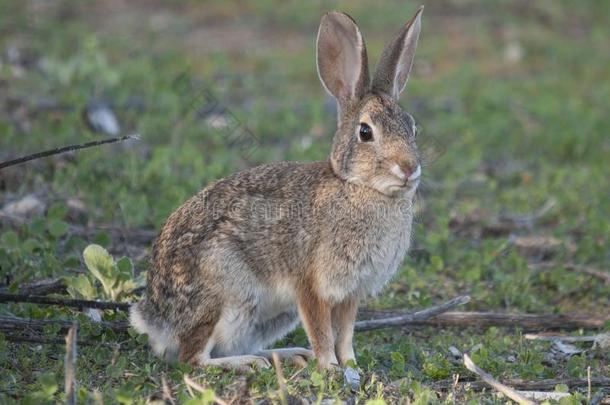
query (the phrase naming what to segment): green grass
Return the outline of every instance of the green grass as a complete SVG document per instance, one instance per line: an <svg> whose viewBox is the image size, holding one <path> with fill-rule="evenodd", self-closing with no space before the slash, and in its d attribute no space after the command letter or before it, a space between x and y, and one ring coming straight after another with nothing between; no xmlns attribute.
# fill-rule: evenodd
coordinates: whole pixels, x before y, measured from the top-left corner
<svg viewBox="0 0 610 405"><path fill-rule="evenodd" d="M141 142L82 151L72 155L37 161L0 172L0 205L34 192L47 206L42 214L21 223L0 221L0 277L15 285L46 277L75 277L86 272L81 251L92 242L106 247L115 257L130 256L137 272L146 270L150 245L122 237L121 229L158 229L170 212L207 183L242 168L277 160L324 160L335 129L334 112L317 79L314 62L315 35L320 16L329 9L347 10L361 25L373 62L384 44L418 5L388 1L370 2L178 2L156 7L140 1L117 7L63 0L51 6L35 6L27 2L5 1L0 6L0 161L66 144L103 138L87 130L80 110L94 97L111 101L125 132L140 132ZM604 316L610 307L610 287L589 276L565 268L562 263L589 265L607 271L610 243L608 158L610 151L608 111L610 50L606 43L610 12L607 2L540 1L532 4L519 2L444 1L427 4L414 72L401 102L423 127L420 144L427 161L420 193L413 253L384 293L366 303L368 307L417 309L467 292L474 299L465 309L504 312L578 312ZM497 377L530 379L585 377L589 366L593 376L610 376L609 355L598 349L571 357L552 355L550 343L525 340L520 329L424 328L360 333L355 341L364 384L356 394L344 387L340 375L317 374L313 364L301 372L285 364L289 393L312 401L333 398L395 402L408 397L414 403L505 403L507 399L494 392L436 390L433 383L471 374L449 352L450 345L469 353L478 365ZM0 314L37 318L82 319L80 339L111 344L78 348L78 398L138 404L161 391L163 377L181 402L193 400L183 381L185 372L224 399L242 395L279 402L274 370L237 375L212 368L200 369L165 364L154 358L141 340L103 330L72 310L24 304L1 304ZM64 345L12 343L0 336L0 401L37 403L62 401ZM549 235L562 242L547 259L559 264L550 270L531 269L535 258L513 245L514 236ZM481 226L503 215L531 214L551 199L554 207L532 226L514 229L511 235L480 235ZM233 139L196 112L203 98L228 110L236 126L256 136ZM281 343L306 344L304 331L298 330ZM7 49L19 49L21 61L9 63ZM586 391L572 390L571 403L580 403ZM79 215L68 200L79 199L86 208ZM105 320L125 320L125 314L107 311ZM479 225L462 226L457 218L476 218ZM64 337L51 327L46 337ZM48 101L62 108L41 108ZM105 298L99 285L92 292Z"/></svg>

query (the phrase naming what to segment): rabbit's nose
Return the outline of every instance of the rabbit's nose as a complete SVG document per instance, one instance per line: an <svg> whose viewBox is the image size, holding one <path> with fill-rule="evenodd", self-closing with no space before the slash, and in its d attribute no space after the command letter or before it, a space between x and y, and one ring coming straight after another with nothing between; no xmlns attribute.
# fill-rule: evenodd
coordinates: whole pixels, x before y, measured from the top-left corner
<svg viewBox="0 0 610 405"><path fill-rule="evenodd" d="M421 174L421 169L420 165L414 166L408 163L403 163L399 164L395 164L392 168L392 173L402 180L407 181L412 181L417 179Z"/></svg>

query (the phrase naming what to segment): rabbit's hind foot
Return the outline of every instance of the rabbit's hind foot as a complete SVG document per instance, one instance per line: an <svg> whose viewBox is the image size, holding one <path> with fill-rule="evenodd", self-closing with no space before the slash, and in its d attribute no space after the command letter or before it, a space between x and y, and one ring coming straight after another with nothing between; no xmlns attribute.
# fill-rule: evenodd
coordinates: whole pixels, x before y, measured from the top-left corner
<svg viewBox="0 0 610 405"><path fill-rule="evenodd" d="M227 369L232 369L238 371L248 371L252 367L259 369L264 369L272 367L270 362L266 357L255 355L237 355L235 356L231 356L215 358L199 358L199 366L215 366Z"/></svg>
<svg viewBox="0 0 610 405"><path fill-rule="evenodd" d="M272 360L273 352L277 354L280 360L290 360L296 365L300 367L306 367L308 359L314 358L314 354L311 350L299 347L293 347L289 348L285 348L265 350L258 351L256 354L264 357L271 361Z"/></svg>

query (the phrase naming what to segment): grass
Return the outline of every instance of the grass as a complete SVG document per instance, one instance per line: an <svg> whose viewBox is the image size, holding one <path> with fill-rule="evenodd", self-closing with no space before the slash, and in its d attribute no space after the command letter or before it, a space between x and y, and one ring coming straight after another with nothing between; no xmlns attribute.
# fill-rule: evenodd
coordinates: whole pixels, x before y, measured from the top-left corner
<svg viewBox="0 0 610 405"><path fill-rule="evenodd" d="M86 128L80 112L93 99L110 102L125 133L140 132L141 142L97 148L0 171L0 203L4 206L32 193L45 205L39 214L18 223L4 220L0 223L0 276L12 286L46 277L88 278L92 297L104 299L104 291L87 272L81 254L91 242L104 246L118 259L126 255L134 264L132 275L146 270L150 244L124 237L125 230L158 229L172 210L210 181L246 167L275 160L317 160L326 158L334 128L334 108L318 83L314 62L315 35L320 16L329 9L347 10L361 24L373 62L384 43L418 6L396 2L266 2L174 2L156 7L140 1L112 5L63 1L50 5L5 0L0 7L0 161L57 146L104 138ZM510 312L579 312L604 316L610 306L610 287L589 276L565 268L562 263L589 265L607 271L610 241L607 155L610 151L608 113L610 48L606 45L610 11L606 2L543 1L530 4L519 2L444 1L427 4L414 72L401 102L423 127L419 143L427 159L419 200L413 253L383 294L366 303L368 307L417 309L465 292L474 297L467 310ZM505 403L507 399L494 392L436 390L433 383L471 374L449 352L450 345L470 354L476 363L496 377L528 379L586 377L588 366L593 376L610 376L609 355L599 349L572 356L556 355L548 342L527 341L519 329L424 328L359 333L355 343L364 383L355 394L342 385L341 376L316 373L313 363L303 372L285 364L289 394L312 400L354 398L356 402L467 403ZM117 345L78 347L78 396L81 401L140 403L160 393L164 377L179 402L206 403L214 394L223 398L246 396L253 400L280 401L274 370L237 375L212 368L200 369L162 363L144 346L143 338L121 336L102 329L72 310L23 304L1 304L0 313L33 318L82 319L80 339ZM10 343L0 334L0 401L39 403L63 401L63 345ZM552 200L554 207L533 225L497 235L482 233L481 227L504 215L528 214ZM539 234L559 240L558 246L542 254L516 248L515 237ZM210 391L192 396L182 380L185 372ZM280 344L306 344L304 332L298 329ZM530 263L542 259L558 263L553 269L533 270ZM580 403L587 392L574 390L564 403ZM105 320L125 320L125 313L104 312ZM51 327L44 336L63 337ZM71 292L77 295L87 290L81 284ZM244 136L226 130L226 122Z"/></svg>

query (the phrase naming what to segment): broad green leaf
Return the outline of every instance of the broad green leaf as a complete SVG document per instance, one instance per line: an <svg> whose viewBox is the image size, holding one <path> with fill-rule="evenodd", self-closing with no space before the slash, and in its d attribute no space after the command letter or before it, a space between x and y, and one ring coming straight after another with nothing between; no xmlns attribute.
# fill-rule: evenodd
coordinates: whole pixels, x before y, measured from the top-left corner
<svg viewBox="0 0 610 405"><path fill-rule="evenodd" d="M65 234L68 230L69 227L67 223L61 220L52 218L48 220L47 224L47 228L49 232L53 237L58 238Z"/></svg>
<svg viewBox="0 0 610 405"><path fill-rule="evenodd" d="M83 257L86 265L89 270L101 283L105 293L113 299L116 298L112 288L114 281L112 277L115 264L111 255L102 247L98 245L93 244L86 247L83 253Z"/></svg>

